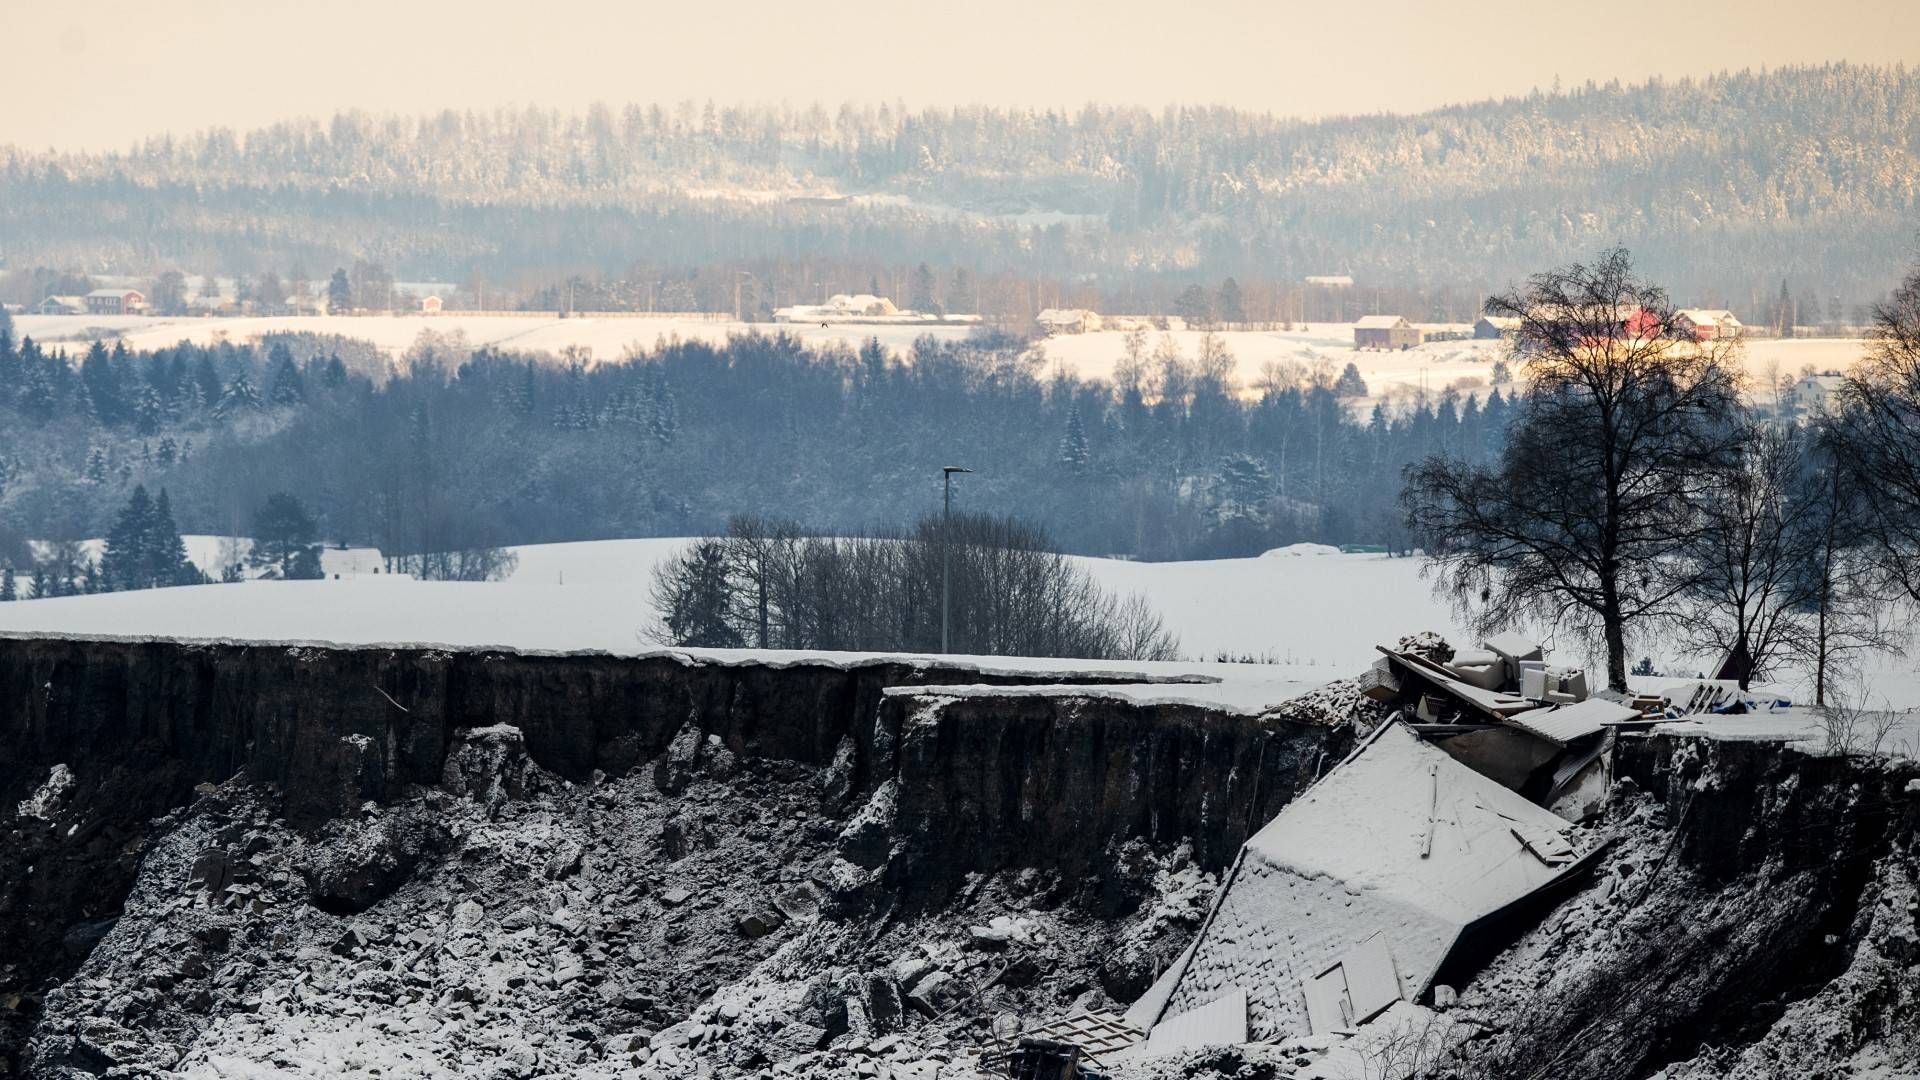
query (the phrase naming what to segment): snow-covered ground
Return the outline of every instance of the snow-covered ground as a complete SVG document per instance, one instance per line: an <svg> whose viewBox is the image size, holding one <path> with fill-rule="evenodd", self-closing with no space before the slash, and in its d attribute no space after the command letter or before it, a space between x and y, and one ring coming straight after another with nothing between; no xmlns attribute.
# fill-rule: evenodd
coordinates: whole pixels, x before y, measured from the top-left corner
<svg viewBox="0 0 1920 1080"><path fill-rule="evenodd" d="M462 334L471 348L490 347L556 354L569 347L585 348L596 361L619 360L629 348L649 348L664 338L720 343L735 334L784 330L816 346L837 343L855 345L875 337L890 349L903 353L923 334L958 341L970 332L965 325L756 324L698 317L584 316L562 319L552 315L444 315L359 316L291 316L243 318L107 316L15 316L16 332L46 343L89 341L104 334L125 342L129 349L154 349L188 341L202 345L218 341L247 342L269 333L315 333L368 341L397 359L425 332Z"/></svg>
<svg viewBox="0 0 1920 1080"><path fill-rule="evenodd" d="M246 538L201 534L187 534L182 537L189 561L215 580L221 579L225 568L238 561L247 577L258 577L264 571L244 564L252 548L252 541ZM321 553L321 568L324 576L346 578L372 575L383 568L383 559L378 549L323 547ZM104 554L106 543L104 537L79 542L79 556L98 562ZM43 541L31 541L30 546L37 560L47 558L52 546Z"/></svg>
<svg viewBox="0 0 1920 1080"><path fill-rule="evenodd" d="M695 317L496 315L434 315L370 316L297 316L249 318L20 315L15 318L17 332L47 343L88 341L109 333L137 350L164 347L185 340L204 345L219 340L245 342L270 332L312 332L369 341L397 359L426 331L463 334L471 347L490 346L556 354L571 345L587 349L596 361L618 360L630 347L649 347L662 338L723 342L732 334L784 330L811 344L859 344L871 338L904 356L915 339L926 334L945 340L962 340L971 330L965 326L758 324ZM1257 396L1262 371L1268 364L1331 365L1335 371L1355 362L1374 397L1423 387L1435 392L1458 383L1468 392L1486 393L1493 363L1504 355L1504 343L1496 341L1441 341L1398 352L1356 351L1348 323L1324 323L1290 331L1226 331L1218 335L1236 359L1235 377L1244 393ZM1854 339L1754 339L1745 346L1745 368L1757 384L1773 374L1795 378L1803 368L1846 371L1858 357L1863 343ZM1126 335L1118 330L1051 337L1037 344L1048 366L1089 379L1110 379L1125 350ZM1189 361L1199 355L1201 331L1148 332L1149 351L1169 337Z"/></svg>
<svg viewBox="0 0 1920 1080"><path fill-rule="evenodd" d="M327 552L329 580L304 582L257 582L29 601L0 605L0 631L376 644L402 642L557 651L599 650L630 655L659 648L646 632L656 621L649 588L653 567L686 542L678 539L637 539L517 547L518 568L506 581L487 583L421 582L373 571L380 558L370 548ZM1434 595L1417 559L1341 553L1318 545L1304 545L1251 559L1155 563L1089 558L1079 560L1108 590L1143 594L1180 638L1188 662L1161 664L965 657L986 670L1123 671L1157 679L1221 679L1220 685L1153 685L1115 693L1254 710L1363 669L1378 656L1374 647L1412 632L1435 628L1462 645L1473 640L1447 603ZM1920 678L1909 658L1876 659L1853 694L1878 710L1920 708ZM1716 734L1825 740L1817 716L1799 710L1710 724ZM1658 668L1684 677L1706 664L1647 646ZM218 537L189 537L190 555L217 574ZM705 650L722 659L791 662L808 654ZM1892 732L1892 747L1909 740L1920 749L1920 712ZM1572 641L1560 640L1554 659L1593 667ZM1805 688L1787 678L1784 693L1802 698ZM1672 679L1636 680L1640 688L1657 689ZM1221 654L1258 663L1218 663Z"/></svg>

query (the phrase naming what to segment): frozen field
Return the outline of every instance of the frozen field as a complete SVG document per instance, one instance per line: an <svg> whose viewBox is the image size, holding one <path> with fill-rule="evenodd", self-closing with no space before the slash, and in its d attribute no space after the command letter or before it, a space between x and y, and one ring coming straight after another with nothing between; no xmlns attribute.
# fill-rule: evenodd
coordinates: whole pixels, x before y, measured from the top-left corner
<svg viewBox="0 0 1920 1080"><path fill-rule="evenodd" d="M690 317L580 317L561 319L551 315L455 315L368 316L301 316L242 318L108 316L15 316L17 332L45 342L90 340L104 332L113 334L133 349L151 349L188 341L202 345L221 340L248 341L270 332L302 332L332 335L369 341L396 359L426 331L463 334L472 347L490 346L556 354L571 346L586 348L597 361L618 360L629 347L646 348L665 338L722 342L731 334L784 329L813 344L858 343L875 336L891 349L903 351L922 333L950 339L965 338L968 326L758 324Z"/></svg>
<svg viewBox="0 0 1920 1080"><path fill-rule="evenodd" d="M243 583L0 604L0 631L327 642L354 644L409 643L637 653L659 648L645 633L655 618L649 594L652 567L685 541L647 538L518 547L519 567L507 581L491 583L437 583L373 573L379 554L364 549L329 553L329 581ZM1220 688L1159 688L1154 696L1254 708L1362 669L1377 657L1374 646L1420 630L1437 629L1459 644L1471 640L1445 602L1433 595L1416 559L1340 554L1307 545L1251 559L1158 563L1083 558L1082 563L1111 591L1144 594L1178 635L1189 662L1153 665L977 658L982 667L1134 671L1155 676L1194 674L1226 680ZM1875 706L1920 707L1920 681L1910 660L1891 657L1876 661L1862 687ZM1633 655L1651 654L1658 668L1685 677L1706 664L1647 647ZM218 538L189 537L189 551L197 560L218 554ZM1768 719L1754 734L1805 727L1806 717ZM1574 642L1561 640L1554 654L1563 663L1588 663ZM795 654L726 653L730 658L795 659ZM1219 653L1260 663L1216 663ZM1798 697L1803 689L1787 679L1783 690Z"/></svg>
<svg viewBox="0 0 1920 1080"><path fill-rule="evenodd" d="M397 359L425 331L463 333L469 344L557 354L571 345L587 349L596 361L617 360L631 347L647 347L665 338L719 342L734 334L782 329L812 344L858 344L872 337L901 355L923 333L951 341L965 338L968 326L754 324L686 317L582 317L562 319L546 315L480 316L455 314L431 316L299 316L237 319L116 316L15 316L17 332L47 343L87 341L102 334L115 334L131 348L152 349L187 340L204 345L219 340L248 341L270 332L313 332L369 341ZM1425 387L1436 392L1452 384L1484 394L1493 363L1503 355L1503 343L1491 341L1432 342L1403 352L1355 351L1349 325L1327 323L1292 331L1230 331L1219 334L1236 359L1236 377L1244 393L1257 396L1262 369L1269 364L1329 364L1336 372L1352 361L1358 366L1373 395ZM1753 340L1746 346L1745 365L1757 383L1773 372L1792 377L1808 366L1818 371L1846 370L1859 355L1862 342L1852 339ZM1055 336L1037 343L1048 371L1058 369L1088 379L1110 379L1125 350L1124 332ZM1149 351L1169 336L1190 361L1200 353L1201 331L1150 332Z"/></svg>

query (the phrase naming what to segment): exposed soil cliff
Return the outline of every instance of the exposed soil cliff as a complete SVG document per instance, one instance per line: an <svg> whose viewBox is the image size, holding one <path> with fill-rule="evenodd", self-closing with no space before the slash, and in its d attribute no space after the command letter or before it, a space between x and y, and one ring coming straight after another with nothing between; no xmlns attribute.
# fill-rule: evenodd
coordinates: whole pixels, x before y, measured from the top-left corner
<svg viewBox="0 0 1920 1080"><path fill-rule="evenodd" d="M1920 846L1920 766L1807 754L1772 743L1651 736L1622 740L1609 826L1618 839L1592 883L1492 965L1465 995L1455 1018L1467 1022L1472 1034L1426 1073L1444 1077L1554 1078L1920 1076Z"/></svg>
<svg viewBox="0 0 1920 1080"><path fill-rule="evenodd" d="M1165 865L1186 837L1208 838L1183 864L1203 876L1348 742L1340 727L1072 694L995 699L885 695L887 688L1031 681L967 668L899 663L731 665L681 659L149 642L0 639L0 831L0 995L11 1062L36 1024L38 1071L142 1062L155 1069L226 1015L254 1008L301 942L273 936L295 904L310 948L354 925L400 926L389 908L475 901L495 920L488 891L547 906L574 871L536 875L538 898L523 884L484 886L497 843L473 840L479 820L530 813L554 828L507 844L576 846L601 883L593 904L620 913L618 931L581 952L585 986L645 984L631 935L666 932L659 868L700 851L723 851L705 885L723 892L709 920L728 934L712 948L679 948L643 996L664 1012L625 1016L624 1025L661 1022L765 953L736 941L738 920L766 915L772 881L812 895L808 902L907 934L915 909L967 907L1008 892L995 876L1026 871L1020 904L1065 905L1116 921L1102 935L1148 925L1127 947L1092 945L1093 966L1057 980L1074 993L1136 993L1177 944L1179 921L1155 915L1146 862ZM152 950L136 946L206 929L175 911L187 881L212 875L191 906L237 910L239 923L207 931L266 951L188 962L155 985L133 973ZM508 733L495 761L474 748L475 730ZM602 1003L589 1011L596 1040L610 1028ZM749 852L725 841L735 831L764 840ZM524 850L506 865L547 858Z"/></svg>

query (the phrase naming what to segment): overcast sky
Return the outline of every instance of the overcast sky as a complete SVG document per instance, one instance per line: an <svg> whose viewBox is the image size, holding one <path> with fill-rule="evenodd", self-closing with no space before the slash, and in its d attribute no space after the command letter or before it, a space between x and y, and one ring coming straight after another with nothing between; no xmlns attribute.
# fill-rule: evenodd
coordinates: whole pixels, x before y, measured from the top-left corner
<svg viewBox="0 0 1920 1080"><path fill-rule="evenodd" d="M144 135L222 125L241 128L353 107L409 113L532 103L571 109L591 104L682 100L1031 105L1221 103L1287 115L1401 111L1612 77L1628 80L1831 60L1920 63L1920 0L1609 0L1605 3L1502 0L1182 0L1008 0L845 2L582 0L87 0L83 4L0 0L0 142L36 148L119 148Z"/></svg>

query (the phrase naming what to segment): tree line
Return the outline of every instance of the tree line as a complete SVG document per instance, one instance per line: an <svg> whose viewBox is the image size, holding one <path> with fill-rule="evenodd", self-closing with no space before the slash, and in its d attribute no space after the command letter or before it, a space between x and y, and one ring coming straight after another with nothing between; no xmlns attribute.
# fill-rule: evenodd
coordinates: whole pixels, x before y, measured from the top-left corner
<svg viewBox="0 0 1920 1080"><path fill-rule="evenodd" d="M1920 268L1912 272L1879 311L1863 361L1844 382L1831 408L1796 421L1745 404L1735 340L1698 341L1676 317L1666 291L1639 274L1624 248L1595 259L1534 275L1523 287L1493 298L1489 308L1520 323L1513 348L1521 383L1501 453L1476 462L1437 452L1408 467L1401 497L1406 526L1438 570L1438 584L1485 630L1523 619L1574 632L1597 645L1613 689L1626 689L1630 645L1659 636L1723 660L1721 670L1742 684L1798 666L1812 671L1817 702L1825 703L1836 681L1865 651L1899 647L1898 607L1920 601Z"/></svg>
<svg viewBox="0 0 1920 1080"><path fill-rule="evenodd" d="M966 513L923 518L910 528L881 528L859 537L829 536L789 520L742 516L730 521L724 534L698 540L656 567L652 595L660 623L651 632L662 643L701 647L972 654L1160 660L1179 659L1179 642L1141 597L1106 594L1087 571L1056 551L1043 528L1013 517Z"/></svg>
<svg viewBox="0 0 1920 1080"><path fill-rule="evenodd" d="M1217 336L1190 353L1171 337L1138 330L1117 344L1123 355L1111 383L1048 372L1023 343L984 333L966 341L919 340L903 357L878 345L810 347L787 335L742 335L720 344L666 339L610 362L469 348L455 335L426 334L395 364L363 345L304 334L136 351L103 340L73 355L0 330L0 536L75 540L102 536L136 485L167 490L185 532L244 535L257 508L281 491L299 497L326 541L369 545L436 576L498 575L497 549L512 543L719 532L736 513L803 518L819 529L854 535L898 519L899 508L933 504L941 464L963 463L979 471L962 509L1031 518L1068 552L1164 559L1243 555L1298 541L1405 546L1395 502L1400 467L1440 447L1479 461L1503 443L1511 385L1459 390L1356 410L1365 380L1325 358L1246 374ZM0 564L31 565L0 538Z"/></svg>
<svg viewBox="0 0 1920 1080"><path fill-rule="evenodd" d="M594 275L654 281L628 271L635 251L650 252L651 268L704 267L730 293L733 266L816 263L779 286L789 304L927 262L985 280L1095 282L1125 311L1130 293L1175 294L1196 278L1298 282L1306 275L1346 273L1388 287L1451 281L1463 298L1616 237L1636 247L1646 267L1698 304L1758 309L1784 274L1819 306L1865 299L1897 271L1920 187L1920 76L1909 68L1832 64L1631 85L1597 83L1403 116L1342 117L1308 123L1225 108L1088 107L1074 111L989 108L598 106L572 116L538 108L386 118L353 112L244 132L221 129L155 138L126 152L54 154L0 148L0 229L15 265L114 267L120 273L155 274L171 265L260 276L270 268L344 266L378 255L409 279L464 281L475 274L513 288L590 267ZM741 192L739 199L686 194L695 177L700 189Z"/></svg>

